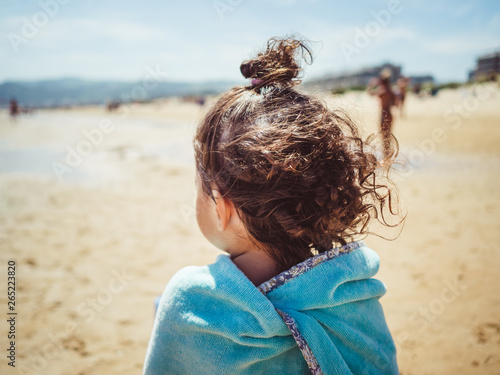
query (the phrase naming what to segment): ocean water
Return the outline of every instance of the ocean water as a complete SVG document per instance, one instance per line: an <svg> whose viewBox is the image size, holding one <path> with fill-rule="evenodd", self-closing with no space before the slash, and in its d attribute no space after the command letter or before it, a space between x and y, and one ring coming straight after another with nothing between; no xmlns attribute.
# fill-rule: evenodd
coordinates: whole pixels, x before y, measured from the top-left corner
<svg viewBox="0 0 500 375"><path fill-rule="evenodd" d="M185 131L186 136L169 136L191 125L184 123L158 119L109 117L114 127L127 137L115 137L116 133L104 134L107 139L99 145L86 148L90 143L82 134L82 128L97 127L99 123L108 114L87 114L67 112L47 112L43 111L33 115L20 117L16 122L10 122L4 118L0 125L16 127L19 132L15 135L9 134L0 138L0 174L17 174L38 176L70 182L92 182L118 178L126 173L126 166L131 163L143 161L153 161L170 165L193 166L194 161L190 132ZM27 139L34 136L27 133L34 130L43 132L44 127L51 132L52 136L43 137L43 141L23 142L22 135L25 130ZM161 134L160 137L149 136L133 138L135 134L140 135L151 130L153 135ZM60 127L60 137L54 130L54 124Z"/></svg>

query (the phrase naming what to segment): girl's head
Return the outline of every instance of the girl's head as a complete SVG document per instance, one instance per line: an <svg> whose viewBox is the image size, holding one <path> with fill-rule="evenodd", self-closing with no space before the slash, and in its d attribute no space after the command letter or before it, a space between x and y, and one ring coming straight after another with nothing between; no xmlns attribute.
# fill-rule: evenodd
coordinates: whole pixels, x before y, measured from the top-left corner
<svg viewBox="0 0 500 375"><path fill-rule="evenodd" d="M312 58L309 49L303 42L292 39L270 39L266 50L241 65L241 73L253 83L248 86L236 87L221 96L199 125L194 141L198 178L202 193L215 202L221 198L227 200L236 212L250 240L277 263L281 269L286 269L308 258L317 251L321 252L345 243L357 235L366 233L369 219L379 217L385 203L391 204L391 191L384 185L379 183L377 169L388 162L378 162L371 148L361 140L352 121L342 112L328 109L324 103L293 88L299 81L301 59Z"/></svg>

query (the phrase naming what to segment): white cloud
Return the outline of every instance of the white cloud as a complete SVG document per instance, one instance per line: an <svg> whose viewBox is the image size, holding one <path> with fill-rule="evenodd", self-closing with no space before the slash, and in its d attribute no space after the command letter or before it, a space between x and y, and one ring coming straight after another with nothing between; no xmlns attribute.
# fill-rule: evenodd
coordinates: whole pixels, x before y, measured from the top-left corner
<svg viewBox="0 0 500 375"><path fill-rule="evenodd" d="M166 38L167 35L164 29L159 29L142 25L113 20L100 20L88 18L82 18L78 19L70 19L58 22L54 27L53 35L61 33L65 34L76 35L84 34L92 37L107 38L120 42L146 42L157 41Z"/></svg>
<svg viewBox="0 0 500 375"><path fill-rule="evenodd" d="M29 44L44 46L61 47L66 44L73 45L76 43L95 40L100 42L129 43L156 42L164 40L169 36L165 29L160 29L142 25L113 20L102 20L90 18L64 19L55 17L48 22L44 27L40 27L34 37L30 37ZM23 35L22 32L24 23L23 18L17 17L14 17L2 20L1 28Z"/></svg>
<svg viewBox="0 0 500 375"><path fill-rule="evenodd" d="M304 0L261 0L261 2L268 3L275 3L283 6L287 6L296 5L299 3L304 2ZM317 2L320 0L307 0L307 2L312 3Z"/></svg>
<svg viewBox="0 0 500 375"><path fill-rule="evenodd" d="M401 41L401 40L406 41L414 41L418 40L418 34L412 29L405 27L396 27L392 28L388 27L390 28L383 29L379 38L382 42L391 42L396 40Z"/></svg>
<svg viewBox="0 0 500 375"><path fill-rule="evenodd" d="M466 3L459 6L452 12L452 15L455 17L461 17L470 13L476 6L477 5L473 2L468 2L470 3Z"/></svg>
<svg viewBox="0 0 500 375"><path fill-rule="evenodd" d="M443 55L460 55L474 53L484 53L499 46L499 39L494 37L489 34L476 34L472 35L468 34L469 35L459 35L448 37L438 37L423 41L422 43L429 51Z"/></svg>
<svg viewBox="0 0 500 375"><path fill-rule="evenodd" d="M497 27L500 26L500 14L495 14L491 19L489 22L489 25L493 27Z"/></svg>

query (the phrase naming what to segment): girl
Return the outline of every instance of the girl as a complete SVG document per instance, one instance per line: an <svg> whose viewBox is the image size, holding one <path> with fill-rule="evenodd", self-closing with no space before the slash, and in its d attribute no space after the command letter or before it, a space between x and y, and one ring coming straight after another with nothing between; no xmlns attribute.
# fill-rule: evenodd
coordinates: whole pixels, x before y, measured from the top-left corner
<svg viewBox="0 0 500 375"><path fill-rule="evenodd" d="M321 102L292 88L299 82L300 58L312 57L304 42L291 39L271 39L263 53L241 65L241 73L252 81L249 86L233 88L219 99L199 125L194 142L197 165L197 220L202 233L208 240L229 254L219 256L214 264L202 267L188 267L178 272L168 284L160 301L144 367L144 374L397 374L396 351L378 299L385 293L384 284L372 278L380 267L377 255L362 242L351 242L355 236L366 233L369 220L380 216L385 203L391 204L391 191L380 183L378 169L382 165L359 137L353 123L342 113L330 110Z"/></svg>

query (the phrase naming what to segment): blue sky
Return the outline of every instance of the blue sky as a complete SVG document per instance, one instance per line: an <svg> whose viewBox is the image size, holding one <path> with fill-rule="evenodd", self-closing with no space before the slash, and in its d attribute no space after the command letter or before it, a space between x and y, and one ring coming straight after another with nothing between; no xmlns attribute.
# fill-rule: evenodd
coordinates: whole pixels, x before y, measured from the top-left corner
<svg viewBox="0 0 500 375"><path fill-rule="evenodd" d="M440 81L465 80L478 55L500 49L500 0L363 0L349 1L307 0L176 0L110 1L46 0L34 1L0 0L0 81L78 77L92 79L139 80L151 69L159 71L164 79L181 81L226 80L241 80L239 69L240 62L263 46L268 37L296 33L310 40L315 56L314 65L306 67L306 79L346 70L351 70L388 61L403 65L403 74L432 74Z"/></svg>

